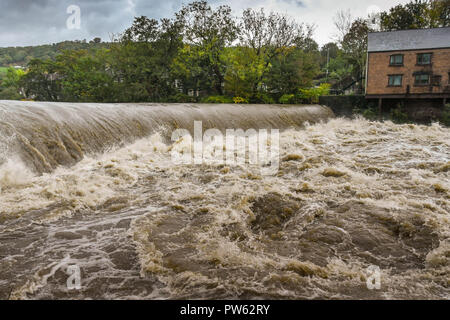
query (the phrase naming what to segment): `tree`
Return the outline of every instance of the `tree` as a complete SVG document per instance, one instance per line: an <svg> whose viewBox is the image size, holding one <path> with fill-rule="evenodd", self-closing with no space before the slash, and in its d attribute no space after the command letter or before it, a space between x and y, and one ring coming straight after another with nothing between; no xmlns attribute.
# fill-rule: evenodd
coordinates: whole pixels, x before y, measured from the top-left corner
<svg viewBox="0 0 450 320"><path fill-rule="evenodd" d="M354 65L350 64L344 55L340 53L336 58L330 59L329 66L329 75L327 81L335 84L332 86L336 89L343 90L343 85L342 81L348 77L355 73L354 70L355 69Z"/></svg>
<svg viewBox="0 0 450 320"><path fill-rule="evenodd" d="M85 102L113 102L117 91L115 90L112 76L107 67L108 61L107 57L108 49L98 50L95 54L90 54L87 50L69 51L65 51L57 57L54 64L55 68L55 72L53 75L52 80L58 83L61 88L61 95L60 99L64 101Z"/></svg>
<svg viewBox="0 0 450 320"><path fill-rule="evenodd" d="M430 7L428 10L428 14L430 18L431 23L430 24L434 27L446 27L450 26L450 0L435 0L430 2Z"/></svg>
<svg viewBox="0 0 450 320"><path fill-rule="evenodd" d="M362 80L364 77L367 49L367 42L368 32L371 30L364 19L358 18L353 22L349 31L344 37L342 43L343 50L349 63L353 64L356 68L355 69L356 74L355 74L357 82L360 79L361 88L363 88L362 84Z"/></svg>
<svg viewBox="0 0 450 320"><path fill-rule="evenodd" d="M444 27L450 25L450 0L430 0L426 1L420 0L415 0L403 5L398 5L390 9L389 12L381 12L380 19L381 29L385 31L427 28Z"/></svg>
<svg viewBox="0 0 450 320"><path fill-rule="evenodd" d="M272 67L264 80L268 87L269 91L277 94L277 95L297 93L300 88L307 88L312 86L312 81L319 71L319 62L316 56L313 52L306 52L298 48L296 48L285 55L281 55L274 59L273 58Z"/></svg>
<svg viewBox="0 0 450 320"><path fill-rule="evenodd" d="M163 19L159 22L155 20L142 16L135 19L133 25L124 32L115 44L111 45L111 68L113 77L118 86L123 88L122 93L118 99L121 101L161 101L174 92L173 83L173 79L171 79L171 67L176 56L182 44L181 26L179 22L175 20Z"/></svg>
<svg viewBox="0 0 450 320"><path fill-rule="evenodd" d="M13 61L12 57L8 54L4 54L3 56L0 56L0 65L6 66L8 65Z"/></svg>
<svg viewBox="0 0 450 320"><path fill-rule="evenodd" d="M28 65L28 72L22 77L20 85L24 88L26 98L27 97L40 101L59 101L61 94L61 88L60 83L53 78L55 74L56 68L55 63L49 60L45 61L38 59L32 59Z"/></svg>
<svg viewBox="0 0 450 320"><path fill-rule="evenodd" d="M13 61L17 63L22 63L24 60L27 54L26 51L22 50L19 50L15 52L12 58Z"/></svg>
<svg viewBox="0 0 450 320"><path fill-rule="evenodd" d="M242 97L248 100L252 97L253 91L253 84L259 81L263 74L265 66L264 60L257 56L255 51L248 47L239 46L239 47L230 48L226 49L227 71L225 77L225 90L229 95Z"/></svg>
<svg viewBox="0 0 450 320"><path fill-rule="evenodd" d="M271 63L276 57L286 55L295 46L302 46L306 47L311 41L306 41L312 37L313 26L306 26L291 19L285 15L273 12L266 14L263 9L257 11L250 9L246 9L243 13L240 26L241 33L240 36L240 44L253 50L255 58L258 63L262 62L262 69L259 76L254 79L251 86L253 96L257 93L264 77L270 69Z"/></svg>
<svg viewBox="0 0 450 320"><path fill-rule="evenodd" d="M181 22L184 27L184 39L189 47L190 59L189 63L193 65L202 66L203 74L201 74L204 83L210 86L204 88L209 91L213 88L217 94L222 95L226 66L222 53L226 47L230 46L237 37L238 29L235 21L231 13L231 7L223 5L214 10L211 7L206 1L195 1L185 6L176 14L177 19Z"/></svg>
<svg viewBox="0 0 450 320"><path fill-rule="evenodd" d="M339 10L333 19L333 22L337 31L335 32L337 32L333 37L336 42L341 46L344 38L348 33L352 25L353 18L351 13L350 10Z"/></svg>
<svg viewBox="0 0 450 320"><path fill-rule="evenodd" d="M328 61L330 61L333 59L337 58L338 54L339 54L340 50L337 44L333 42L326 43L328 44L323 45L321 49L320 50L320 66L322 67L326 67Z"/></svg>
<svg viewBox="0 0 450 320"><path fill-rule="evenodd" d="M10 67L7 71L5 77L2 79L0 89L0 99L9 100L18 100L23 98L21 91L20 83L21 79L25 74L23 70Z"/></svg>

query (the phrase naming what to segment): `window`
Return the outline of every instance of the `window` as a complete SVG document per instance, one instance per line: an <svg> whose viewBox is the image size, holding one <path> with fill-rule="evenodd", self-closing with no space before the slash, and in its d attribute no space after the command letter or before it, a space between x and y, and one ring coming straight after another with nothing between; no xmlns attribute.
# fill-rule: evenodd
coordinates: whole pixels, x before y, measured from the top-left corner
<svg viewBox="0 0 450 320"><path fill-rule="evenodd" d="M415 85L426 85L430 84L430 75L428 74L416 74L415 77Z"/></svg>
<svg viewBox="0 0 450 320"><path fill-rule="evenodd" d="M390 58L390 65L403 65L403 55L401 54L397 54L395 55L391 55Z"/></svg>
<svg viewBox="0 0 450 320"><path fill-rule="evenodd" d="M389 75L388 86L402 86L402 75Z"/></svg>
<svg viewBox="0 0 450 320"><path fill-rule="evenodd" d="M422 53L417 55L417 64L420 65L426 65L431 64L431 61L432 53Z"/></svg>

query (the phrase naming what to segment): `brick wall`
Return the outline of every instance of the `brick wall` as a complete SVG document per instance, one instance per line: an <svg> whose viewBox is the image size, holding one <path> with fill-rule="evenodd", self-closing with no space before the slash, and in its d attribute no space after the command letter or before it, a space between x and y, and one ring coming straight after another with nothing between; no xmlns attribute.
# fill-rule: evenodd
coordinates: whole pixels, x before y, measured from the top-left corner
<svg viewBox="0 0 450 320"><path fill-rule="evenodd" d="M412 51L375 52L369 53L368 62L368 77L366 94L373 95L396 94L406 94L408 84L410 87L409 94L440 93L450 93L450 81L449 77L450 69L450 48L448 49L418 50ZM427 86L415 86L415 81L414 72L430 72L433 75L439 75L442 77L439 86L425 85ZM431 65L417 65L417 53L432 53L432 58ZM388 86L388 75L393 75L396 74L403 74L402 83L401 87ZM390 56L395 54L403 54L403 66L390 66Z"/></svg>

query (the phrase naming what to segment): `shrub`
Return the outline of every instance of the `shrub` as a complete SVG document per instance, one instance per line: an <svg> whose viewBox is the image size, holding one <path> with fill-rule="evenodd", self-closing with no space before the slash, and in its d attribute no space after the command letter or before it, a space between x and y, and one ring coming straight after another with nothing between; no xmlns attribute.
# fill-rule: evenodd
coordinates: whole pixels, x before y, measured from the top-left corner
<svg viewBox="0 0 450 320"><path fill-rule="evenodd" d="M395 109L391 109L390 114L390 116L393 122L396 123L404 123L408 121L408 116L406 113L402 112L402 104L398 104L396 108Z"/></svg>
<svg viewBox="0 0 450 320"><path fill-rule="evenodd" d="M206 103L233 103L233 99L227 96L222 96L218 95L216 96L209 96L202 99L201 102Z"/></svg>
<svg viewBox="0 0 450 320"><path fill-rule="evenodd" d="M250 99L251 104L252 103L256 103L271 104L275 103L275 101L272 97L267 94L263 93L257 93L255 96Z"/></svg>
<svg viewBox="0 0 450 320"><path fill-rule="evenodd" d="M178 93L174 95L168 97L168 102L179 103L192 103L197 102L197 98L193 96L190 96L182 93Z"/></svg>
<svg viewBox="0 0 450 320"><path fill-rule="evenodd" d="M363 116L363 117L369 120L373 120L377 118L377 114L376 110L371 107L370 107L361 112Z"/></svg>
<svg viewBox="0 0 450 320"><path fill-rule="evenodd" d="M11 86L3 89L0 88L0 100L19 100L23 97L22 96L18 91L17 88Z"/></svg>
<svg viewBox="0 0 450 320"><path fill-rule="evenodd" d="M242 97L233 97L233 99L234 103L239 104L248 103L248 100Z"/></svg>
<svg viewBox="0 0 450 320"><path fill-rule="evenodd" d="M440 122L446 126L450 126L450 104L446 104L443 112L442 113L441 117Z"/></svg>
<svg viewBox="0 0 450 320"><path fill-rule="evenodd" d="M279 103L284 104L290 104L294 103L295 95L293 94L283 94L279 99Z"/></svg>
<svg viewBox="0 0 450 320"><path fill-rule="evenodd" d="M311 103L318 103L319 101L319 97L324 95L328 95L330 90L331 85L327 83L322 83L319 87L315 88L305 89L300 89L301 94L300 95L301 98Z"/></svg>

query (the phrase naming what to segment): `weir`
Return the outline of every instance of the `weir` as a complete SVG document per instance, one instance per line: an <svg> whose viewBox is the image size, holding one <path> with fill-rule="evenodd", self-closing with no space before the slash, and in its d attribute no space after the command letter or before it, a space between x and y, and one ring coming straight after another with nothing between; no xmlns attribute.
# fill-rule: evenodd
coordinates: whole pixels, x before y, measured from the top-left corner
<svg viewBox="0 0 450 320"><path fill-rule="evenodd" d="M288 105L192 104L134 103L114 104L11 101L0 101L0 165L8 159L16 155L32 170L38 173L49 172L60 165L69 166L78 162L87 154L101 153L115 147L120 147L156 132L169 139L173 130L183 128L193 132L194 121L202 121L204 130L215 128L222 130L235 128L276 129L301 128L306 122L314 123L334 117L333 112L328 107L317 105Z"/></svg>

